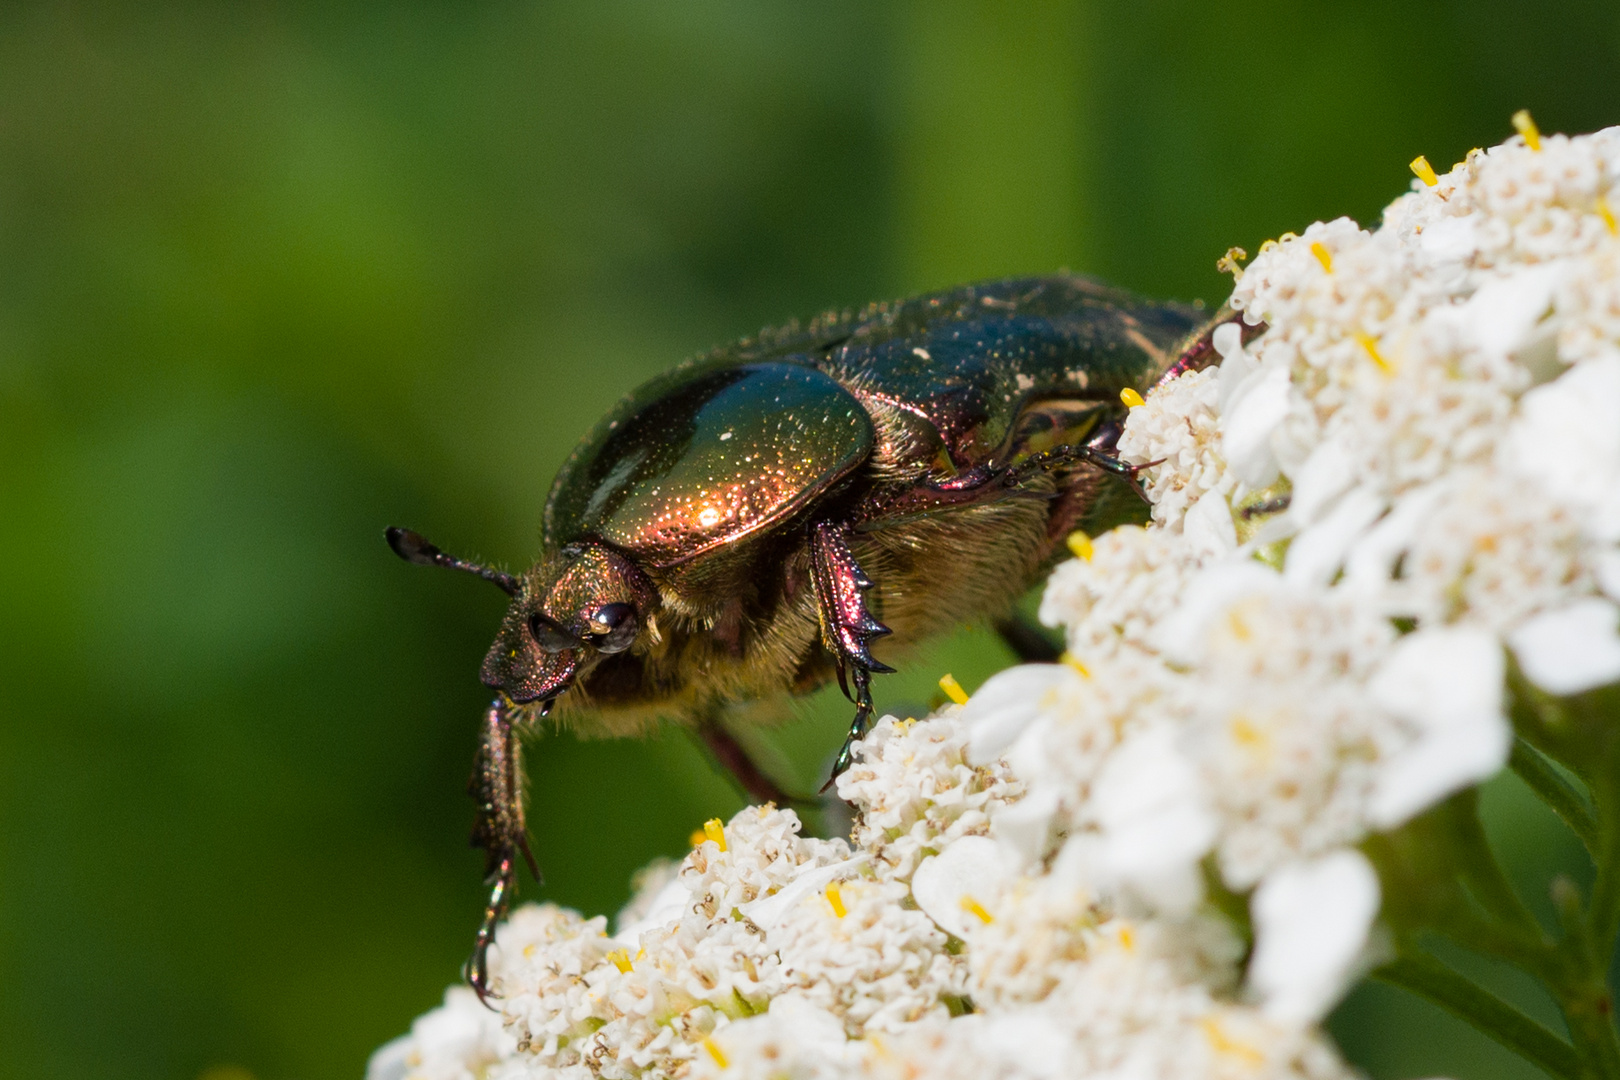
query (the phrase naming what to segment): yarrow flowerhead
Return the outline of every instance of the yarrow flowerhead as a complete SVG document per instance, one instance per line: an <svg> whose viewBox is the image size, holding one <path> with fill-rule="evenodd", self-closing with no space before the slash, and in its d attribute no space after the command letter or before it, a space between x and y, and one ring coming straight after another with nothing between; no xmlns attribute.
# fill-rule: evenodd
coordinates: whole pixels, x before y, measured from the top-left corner
<svg viewBox="0 0 1620 1080"><path fill-rule="evenodd" d="M712 823L682 862L652 867L617 927L549 905L520 907L500 930L491 963L499 1014L460 989L372 1059L369 1080L764 1077L1351 1077L1318 1024L1353 980L1382 957L1384 886L1365 850L1503 767L1512 741L1505 686L1519 678L1544 695L1572 695L1620 681L1620 128L1574 139L1530 129L1441 173L1419 157L1411 186L1373 231L1341 218L1265 244L1240 276L1212 344L1219 364L1171 379L1130 405L1119 447L1152 502L1152 522L1073 540L1047 585L1039 616L1066 636L1064 663L1014 667L925 720L883 719L857 744L836 792L857 814L850 841L803 838L796 814L767 805Z"/></svg>

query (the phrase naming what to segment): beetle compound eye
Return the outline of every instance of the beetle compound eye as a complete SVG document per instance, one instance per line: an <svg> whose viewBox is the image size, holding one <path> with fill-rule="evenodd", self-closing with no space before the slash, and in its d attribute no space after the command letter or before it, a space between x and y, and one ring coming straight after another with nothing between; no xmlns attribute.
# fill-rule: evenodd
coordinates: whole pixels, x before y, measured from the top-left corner
<svg viewBox="0 0 1620 1080"><path fill-rule="evenodd" d="M632 644L638 629L638 622L634 606L627 603L610 603L598 609L589 619L589 631L593 636L592 643L600 652L611 653L623 651Z"/></svg>
<svg viewBox="0 0 1620 1080"><path fill-rule="evenodd" d="M580 648L584 643L538 611L529 615L527 625L531 634L542 650L548 653Z"/></svg>

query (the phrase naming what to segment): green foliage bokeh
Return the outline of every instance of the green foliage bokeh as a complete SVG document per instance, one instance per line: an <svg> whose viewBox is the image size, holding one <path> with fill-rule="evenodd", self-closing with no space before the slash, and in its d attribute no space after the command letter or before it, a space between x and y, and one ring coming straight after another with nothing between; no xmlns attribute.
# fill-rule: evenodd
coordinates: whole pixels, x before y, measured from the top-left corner
<svg viewBox="0 0 1620 1080"><path fill-rule="evenodd" d="M436 1002L467 951L481 898L464 789L483 692L475 675L504 599L475 581L405 568L381 544L384 524L409 523L451 550L516 566L532 555L543 493L572 442L626 389L688 353L786 318L977 278L1071 267L1150 294L1221 301L1220 253L1341 213L1371 224L1421 152L1440 168L1508 135L1512 110L1529 106L1545 131L1587 131L1620 121L1620 11L1611 0L1326 3L1176 0L1035 3L418 3L399 4L16 4L0 12L0 1028L0 1077L187 1078L234 1065L261 1079L358 1077L368 1052ZM692 827L741 803L682 736L633 745L540 739L531 753L532 826L552 899L593 912L616 909L636 866L682 850ZM1371 987L1342 1007L1334 1026L1353 1058L1378 1077L1535 1075L1426 1005ZM1507 860L1527 875L1580 863L1570 843L1511 782L1486 792ZM984 632L967 631L878 686L880 705L922 701L947 667L971 687L1009 658ZM837 744L848 709L823 696L773 740L806 786Z"/></svg>

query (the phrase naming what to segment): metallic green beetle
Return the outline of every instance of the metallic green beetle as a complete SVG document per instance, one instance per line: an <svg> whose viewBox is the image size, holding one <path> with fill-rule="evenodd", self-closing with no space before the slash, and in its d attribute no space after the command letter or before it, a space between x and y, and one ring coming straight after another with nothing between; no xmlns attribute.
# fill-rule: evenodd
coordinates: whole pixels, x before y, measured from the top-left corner
<svg viewBox="0 0 1620 1080"><path fill-rule="evenodd" d="M579 445L555 480L545 508L540 557L521 577L454 559L409 530L389 529L388 542L406 560L472 571L500 586L513 600L480 675L498 694L488 710L471 790L480 807L473 842L485 849L491 894L466 977L482 997L489 990L485 952L510 901L518 852L534 867L524 824L517 726L549 713L594 734L635 735L668 718L694 726L756 799L782 797L722 725L726 706L786 690L807 691L836 676L857 710L834 775L872 717L871 674L893 670L872 656L872 641L892 633L894 645L912 643L971 619L1004 616L1077 527L1093 531L1142 512L1131 471L1111 454L1124 414L1121 391L1145 392L1162 377L1209 362L1213 321L1191 306L1150 302L1081 277L1064 275L967 286L770 331L687 362L629 394Z"/></svg>

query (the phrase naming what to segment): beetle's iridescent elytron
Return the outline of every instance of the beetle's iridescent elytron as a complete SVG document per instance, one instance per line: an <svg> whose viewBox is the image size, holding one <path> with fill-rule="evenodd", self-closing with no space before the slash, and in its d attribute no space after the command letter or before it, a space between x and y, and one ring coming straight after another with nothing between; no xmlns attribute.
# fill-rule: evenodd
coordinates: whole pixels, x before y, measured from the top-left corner
<svg viewBox="0 0 1620 1080"><path fill-rule="evenodd" d="M1072 275L969 286L768 332L683 364L628 395L580 444L555 480L545 507L540 557L519 577L448 557L412 531L389 529L389 543L406 560L473 571L507 591L513 601L480 675L498 693L487 711L472 788L479 810L473 840L486 850L491 894L467 977L482 996L488 988L485 952L512 896L518 852L534 867L525 832L517 726L551 712L594 734L636 735L665 718L695 726L756 798L780 795L723 728L727 705L787 690L807 691L835 675L856 708L849 739L862 735L872 714L870 674L890 671L870 651L875 638L910 644L967 620L1004 615L1077 527L1094 531L1142 509L1112 451L1123 417L1122 390L1144 392L1168 372L1207 363L1212 322L1191 306L1153 303ZM834 771L848 764L848 740Z"/></svg>

